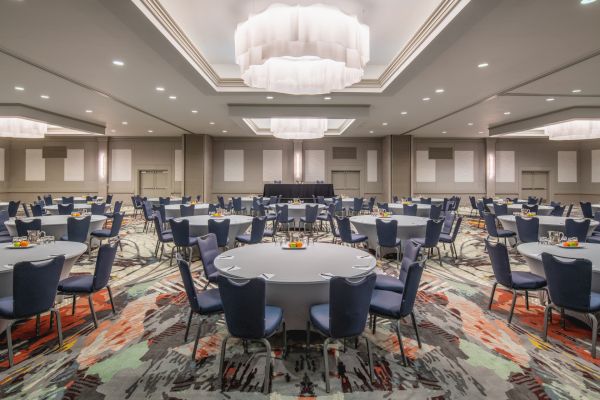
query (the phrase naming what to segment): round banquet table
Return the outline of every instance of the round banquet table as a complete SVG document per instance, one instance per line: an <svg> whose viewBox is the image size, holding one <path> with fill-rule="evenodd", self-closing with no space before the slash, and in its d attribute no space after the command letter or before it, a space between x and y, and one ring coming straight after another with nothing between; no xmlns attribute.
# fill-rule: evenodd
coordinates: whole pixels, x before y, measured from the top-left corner
<svg viewBox="0 0 600 400"><path fill-rule="evenodd" d="M8 211L9 202L0 202L0 211Z"/></svg>
<svg viewBox="0 0 600 400"><path fill-rule="evenodd" d="M394 215L389 218L394 219L398 221L397 238L402 239L402 249L408 239L420 237L425 237L426 225L429 218L414 216ZM376 220L378 217L367 215L361 215L349 218L359 234L367 235L368 239L368 245L370 249L377 249L377 241ZM385 221L390 219L385 218L381 218Z"/></svg>
<svg viewBox="0 0 600 400"><path fill-rule="evenodd" d="M86 197L76 196L78 197L74 197L74 203L87 203L87 201ZM62 196L60 197L53 198L53 202L59 204L57 203L62 203ZM96 196L96 200L102 201L104 199L102 196L98 196L97 198ZM68 197L70 196L66 196L64 197Z"/></svg>
<svg viewBox="0 0 600 400"><path fill-rule="evenodd" d="M46 235L54 236L57 240L61 237L67 234L67 221L70 216L66 215L49 215L51 216L46 216L31 218L25 218L25 220L37 219L41 219L42 227L42 231L44 231ZM108 217L97 215L92 215L88 234L95 230L102 229L107 218ZM11 219L5 222L8 231L11 236L16 236L17 234L15 220Z"/></svg>
<svg viewBox="0 0 600 400"><path fill-rule="evenodd" d="M78 258L87 250L87 246L83 243L62 241L57 241L51 244L38 245L28 249L10 249L11 244L0 244L0 298L13 295L13 267L17 262L24 261L34 261L46 259L54 255L65 254L65 262L59 279L64 279L69 276L72 267ZM4 331L8 325L8 321L0 319L0 333Z"/></svg>
<svg viewBox="0 0 600 400"><path fill-rule="evenodd" d="M537 214L541 216L549 216L552 211L554 208L550 206L540 205L538 205L538 209ZM511 205L507 205L508 211L511 215L512 214L516 212L520 212L522 209L523 204L509 204ZM490 204L488 207L490 211L490 213L495 214L494 206Z"/></svg>
<svg viewBox="0 0 600 400"><path fill-rule="evenodd" d="M600 204L592 204L592 211L595 213L599 211L600 211ZM0 203L0 208L2 204L3 204L5 203ZM6 203L7 205L9 204L7 203Z"/></svg>
<svg viewBox="0 0 600 400"><path fill-rule="evenodd" d="M549 231L558 231L565 232L565 225L566 217L548 216L536 216L539 220L539 237L547 237ZM499 216L498 219L504 229L510 230L518 234L516 223L515 215L505 215L503 216ZM588 232L588 237L599 223L596 221L592 220Z"/></svg>
<svg viewBox="0 0 600 400"><path fill-rule="evenodd" d="M277 242L272 243L250 245L236 248L223 253L215 259L215 265L221 274L232 278L249 279L267 274L266 290L267 304L282 307L287 329L295 330L305 330L310 306L329 302L329 279L321 274L351 278L367 275L372 272L376 265L376 261L374 257L362 250L333 244L315 243L301 250L285 250Z"/></svg>
<svg viewBox="0 0 600 400"><path fill-rule="evenodd" d="M228 241L228 247L233 248L235 244L235 238L237 235L244 234L251 225L253 217L240 215L232 215L224 217L212 217L208 215L197 215L190 217L184 217L180 218L189 220L190 236L195 237L203 236L208 234L208 219L214 219L218 221L226 219L230 220L229 236Z"/></svg>
<svg viewBox="0 0 600 400"><path fill-rule="evenodd" d="M249 212L252 208L253 210L253 197L241 197L242 207L246 209L246 212ZM259 199L262 197L257 196L258 200Z"/></svg>
<svg viewBox="0 0 600 400"><path fill-rule="evenodd" d="M506 202L507 200L503 198L499 198L497 199L493 199L492 202L486 202L486 204L497 203L502 204ZM529 202L525 199L517 199L517 204L526 204Z"/></svg>
<svg viewBox="0 0 600 400"><path fill-rule="evenodd" d="M298 223L300 220L300 218L305 217L306 209L306 205L315 205L314 203L294 204L281 203L279 206L288 205L288 216L295 219ZM325 209L326 209L326 206L318 203L319 213ZM271 211L275 212L277 206L273 205L269 205L268 207Z"/></svg>
<svg viewBox="0 0 600 400"><path fill-rule="evenodd" d="M346 197L342 198L342 208L349 210L349 209L354 207L354 198L349 198ZM327 205L331 204L334 200L334 198L325 198L324 200ZM366 204L365 200L364 202L363 200L363 205Z"/></svg>
<svg viewBox="0 0 600 400"><path fill-rule="evenodd" d="M159 205L160 203L159 198L157 197L149 197L151 198L147 198L147 201L153 205ZM182 198L180 197L170 197L170 205L173 204L181 204Z"/></svg>
<svg viewBox="0 0 600 400"><path fill-rule="evenodd" d="M444 201L444 199L442 198L431 198L431 204L436 205L443 205ZM415 202L419 202L420 200L420 198L413 198L414 203Z"/></svg>
<svg viewBox="0 0 600 400"><path fill-rule="evenodd" d="M417 216L422 217L429 217L431 208L431 205L427 204L413 203L417 205ZM404 205L400 203L391 203L387 205L389 209L394 215L404 215Z"/></svg>
<svg viewBox="0 0 600 400"><path fill-rule="evenodd" d="M171 204L165 206L165 215L166 219L173 218L177 218L181 217L180 204ZM196 204L194 207L194 215L207 215L208 213L209 204Z"/></svg>
<svg viewBox="0 0 600 400"><path fill-rule="evenodd" d="M78 211L80 210L84 212L90 212L91 208L91 205L84 203L75 203L74 206L74 211ZM43 207L45 211L46 210L49 214L54 215L59 215L58 206L59 205L51 205ZM106 204L105 208L105 212L109 212L110 210L110 205Z"/></svg>

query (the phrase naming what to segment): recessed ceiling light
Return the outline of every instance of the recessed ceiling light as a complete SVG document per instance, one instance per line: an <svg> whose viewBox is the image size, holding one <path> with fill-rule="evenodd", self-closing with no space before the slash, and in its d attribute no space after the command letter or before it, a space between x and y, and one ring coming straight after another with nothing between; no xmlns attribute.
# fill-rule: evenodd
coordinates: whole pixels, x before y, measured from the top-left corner
<svg viewBox="0 0 600 400"><path fill-rule="evenodd" d="M407 115L407 111L403 111L402 110L401 115Z"/></svg>
<svg viewBox="0 0 600 400"><path fill-rule="evenodd" d="M372 130L370 130L369 133L372 134L375 132Z"/></svg>
<svg viewBox="0 0 600 400"><path fill-rule="evenodd" d="M86 113L92 113L93 111L89 109L85 110Z"/></svg>
<svg viewBox="0 0 600 400"><path fill-rule="evenodd" d="M165 89L166 88L162 87L159 86L155 88L155 90L161 92L165 91Z"/></svg>
<svg viewBox="0 0 600 400"><path fill-rule="evenodd" d="M122 121L122 125L128 125L128 122L126 121Z"/></svg>
<svg viewBox="0 0 600 400"><path fill-rule="evenodd" d="M429 101L431 99L429 97L425 97L421 100L425 101Z"/></svg>
<svg viewBox="0 0 600 400"><path fill-rule="evenodd" d="M554 98L546 98L545 100L548 102L554 101L556 99Z"/></svg>
<svg viewBox="0 0 600 400"><path fill-rule="evenodd" d="M48 99L51 97L48 95L43 94L39 96L43 99Z"/></svg>
<svg viewBox="0 0 600 400"><path fill-rule="evenodd" d="M195 114L198 113L198 110L191 110L191 112Z"/></svg>
<svg viewBox="0 0 600 400"><path fill-rule="evenodd" d="M574 89L573 88L572 93L580 93L583 91L580 89Z"/></svg>
<svg viewBox="0 0 600 400"><path fill-rule="evenodd" d="M324 97L324 100L332 100L332 97L328 96Z"/></svg>
<svg viewBox="0 0 600 400"><path fill-rule="evenodd" d="M447 133L447 131L443 131L440 133L445 134Z"/></svg>
<svg viewBox="0 0 600 400"><path fill-rule="evenodd" d="M505 113L504 111L504 115L509 115L512 113L510 111L506 111Z"/></svg>
<svg viewBox="0 0 600 400"><path fill-rule="evenodd" d="M268 100L272 100L275 98L272 96L266 96L266 99Z"/></svg>
<svg viewBox="0 0 600 400"><path fill-rule="evenodd" d="M383 126L387 126L388 124L388 122L383 122L382 124Z"/></svg>
<svg viewBox="0 0 600 400"><path fill-rule="evenodd" d="M112 63L113 65L118 66L124 66L124 62L120 60L113 60Z"/></svg>
<svg viewBox="0 0 600 400"><path fill-rule="evenodd" d="M173 95L169 96L170 101L171 100L173 100L177 99L177 97Z"/></svg>
<svg viewBox="0 0 600 400"><path fill-rule="evenodd" d="M471 126L475 125L474 124L473 122L470 122L466 125Z"/></svg>
<svg viewBox="0 0 600 400"><path fill-rule="evenodd" d="M146 132L150 133L153 133L153 130L149 130Z"/></svg>
<svg viewBox="0 0 600 400"><path fill-rule="evenodd" d="M477 132L480 134L484 134L484 132L482 131Z"/></svg>
<svg viewBox="0 0 600 400"><path fill-rule="evenodd" d="M215 122L211 121L208 123L211 125L215 125Z"/></svg>
<svg viewBox="0 0 600 400"><path fill-rule="evenodd" d="M111 129L111 133L115 133L117 131L115 129Z"/></svg>
<svg viewBox="0 0 600 400"><path fill-rule="evenodd" d="M593 3L597 0L580 0L580 4L584 5Z"/></svg>
<svg viewBox="0 0 600 400"><path fill-rule="evenodd" d="M479 65L478 63L478 68L484 68L489 66L489 64L487 63L480 63Z"/></svg>
<svg viewBox="0 0 600 400"><path fill-rule="evenodd" d="M228 133L228 131L226 130L222 130L222 133Z"/></svg>
<svg viewBox="0 0 600 400"><path fill-rule="evenodd" d="M16 86L13 88L17 91L24 91L25 89L25 88L20 86Z"/></svg>
<svg viewBox="0 0 600 400"><path fill-rule="evenodd" d="M440 89L436 89L435 92L436 93L444 93L445 90L442 88L438 88Z"/></svg>

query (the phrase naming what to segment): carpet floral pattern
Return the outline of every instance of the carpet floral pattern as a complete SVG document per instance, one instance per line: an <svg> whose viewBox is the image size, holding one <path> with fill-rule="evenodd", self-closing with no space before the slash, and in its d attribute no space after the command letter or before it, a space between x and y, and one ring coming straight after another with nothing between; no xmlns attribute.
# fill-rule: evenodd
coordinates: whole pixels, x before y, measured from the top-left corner
<svg viewBox="0 0 600 400"><path fill-rule="evenodd" d="M534 299L528 311L519 297L512 326L506 324L511 294L499 289L491 312L486 308L494 276L483 248L484 232L471 221L464 225L457 244L463 254L456 262L443 250L443 266L434 259L427 261L415 309L423 347L419 350L409 318L401 327L409 362L407 368L402 365L397 337L388 322L379 319L376 335L364 332L374 345L375 378L369 381L364 340L355 348L354 341L332 347L328 354L330 371L324 372L320 338L314 334L310 352L305 354L303 335L291 336L289 356L282 358L281 337L273 337L272 398L283 399L300 398L375 399L400 398L427 399L517 399L600 398L600 362L589 355L590 329L569 320L565 331L556 317L551 325L548 343L540 339L543 322L543 308ZM226 331L223 318L213 317L204 324L195 363L191 361L193 339L185 343L183 339L189 307L177 268L165 259L153 258L155 235L142 233L142 221L128 218L122 236L139 244L140 256L134 246L125 246L114 267L111 281L118 313L113 316L105 291L93 296L100 324L94 330L86 301L78 302L75 315L71 315L70 301L66 300L61 307L65 343L59 350L55 332L48 332L49 316L42 317L42 334L35 338L35 319L20 322L14 326L15 367L8 369L5 335L0 338L0 398L55 399L246 399L265 398L261 393L265 358L261 344L251 344L247 353L239 342L233 341L228 353L222 389L218 371L219 348ZM396 275L398 266L393 258L378 262L379 272ZM79 273L93 271L93 262L84 256L72 271ZM515 250L510 250L514 268L528 270L523 260ZM205 284L201 264L197 260L193 265L198 286ZM330 373L332 394L325 393L324 373ZM191 332L195 333L200 318L195 317Z"/></svg>

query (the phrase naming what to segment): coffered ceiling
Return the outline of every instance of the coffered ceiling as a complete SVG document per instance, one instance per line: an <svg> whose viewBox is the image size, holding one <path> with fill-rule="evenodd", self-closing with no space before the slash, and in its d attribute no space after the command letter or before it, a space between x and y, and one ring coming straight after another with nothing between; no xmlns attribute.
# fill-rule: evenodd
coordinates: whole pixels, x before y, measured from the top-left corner
<svg viewBox="0 0 600 400"><path fill-rule="evenodd" d="M329 96L293 96L247 90L239 85L239 72L232 59L233 32L237 23L270 4L266 1L153 0L0 0L0 106L19 104L97 126L106 126L106 135L159 136L204 133L216 136L256 136L243 119L231 114L231 105L246 105L257 111L255 118L263 118L283 106L288 110L311 108L338 118L342 108L350 115L355 105L369 109L345 130L342 137L362 137L409 134L419 137L487 137L488 129L575 107L600 107L600 41L600 1L582 6L579 0L414 1L352 0L323 1L356 16L371 27L371 61L364 84ZM191 59L148 9L148 5L160 6L189 38L192 50L206 61L205 68L199 68L198 59ZM393 62L424 29L428 34L398 66ZM423 28L437 15L435 28ZM206 75L212 69L214 76Z"/></svg>

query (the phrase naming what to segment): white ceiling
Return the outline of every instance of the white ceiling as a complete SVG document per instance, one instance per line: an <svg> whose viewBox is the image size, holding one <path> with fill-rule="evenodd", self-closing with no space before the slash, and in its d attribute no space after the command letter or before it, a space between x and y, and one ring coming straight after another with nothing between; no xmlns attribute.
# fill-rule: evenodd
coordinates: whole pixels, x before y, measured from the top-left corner
<svg viewBox="0 0 600 400"><path fill-rule="evenodd" d="M23 104L67 117L107 126L108 135L180 135L184 133L205 133L217 136L255 136L249 127L229 114L229 104L260 106L270 111L273 105L312 106L368 105L369 113L349 127L343 136L357 137L410 134L420 137L486 137L488 128L576 106L600 106L600 23L600 1L584 6L577 0L471 0L409 64L382 93L359 93L348 91L331 94L332 100L324 100L322 96L293 96L273 94L274 100L266 100L267 93L234 91L225 93L217 92L132 1L120 0L0 0L0 104ZM389 21L402 20L413 8L400 6L415 1L351 0L324 1L356 15L371 26L373 59L381 62L395 52L401 41L385 30L410 31L394 27ZM218 61L227 59L234 39L227 37L237 21L245 19L249 11L243 7L263 8L268 3L263 1L247 2L225 0L202 7L198 20L224 26L213 30L217 40L208 39L205 57ZM190 5L209 4L205 1L170 0L169 4ZM112 65L113 59L124 60L123 68ZM480 62L489 62L488 68L476 68ZM165 86L166 92L156 92L155 86ZM25 87L25 92L13 90L16 85ZM40 94L50 94L49 100L40 99ZM443 88L445 93L435 94L436 88ZM574 89L583 89L578 95L570 92ZM169 100L168 95L177 95L177 100ZM549 95L557 100L547 103ZM190 9L190 17L198 12Z"/></svg>

